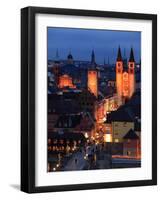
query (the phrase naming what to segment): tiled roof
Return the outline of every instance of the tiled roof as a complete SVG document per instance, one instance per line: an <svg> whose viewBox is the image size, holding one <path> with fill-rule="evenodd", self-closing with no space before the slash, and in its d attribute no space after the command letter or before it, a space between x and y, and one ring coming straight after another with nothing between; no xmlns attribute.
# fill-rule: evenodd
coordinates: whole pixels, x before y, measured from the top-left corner
<svg viewBox="0 0 161 200"><path fill-rule="evenodd" d="M83 117L82 117L80 122L81 123L77 125L75 130L82 131L91 131L92 130L94 126L92 120L87 116Z"/></svg>
<svg viewBox="0 0 161 200"><path fill-rule="evenodd" d="M133 122L134 120L131 114L127 110L123 109L119 109L116 111L112 111L109 115L108 113L107 118L105 122L106 123L110 123L115 121L126 122Z"/></svg>
<svg viewBox="0 0 161 200"><path fill-rule="evenodd" d="M81 110L79 106L77 101L73 98L77 95L76 94L72 94L69 98L64 95L52 95L48 94L48 108L49 112L50 110L57 114L61 115L66 114L75 114L81 112Z"/></svg>
<svg viewBox="0 0 161 200"><path fill-rule="evenodd" d="M75 128L79 123L80 125L80 123L82 116L80 115L63 115L59 117L55 126L57 128Z"/></svg>
<svg viewBox="0 0 161 200"><path fill-rule="evenodd" d="M127 133L128 134L124 134L126 135L122 138L125 139L139 139L139 138L133 129L130 129Z"/></svg>
<svg viewBox="0 0 161 200"><path fill-rule="evenodd" d="M81 140L85 140L85 136L81 133L69 132L61 132L63 133L55 132L49 132L48 134L48 138L53 139L62 139L75 140L76 138L76 140L80 139Z"/></svg>

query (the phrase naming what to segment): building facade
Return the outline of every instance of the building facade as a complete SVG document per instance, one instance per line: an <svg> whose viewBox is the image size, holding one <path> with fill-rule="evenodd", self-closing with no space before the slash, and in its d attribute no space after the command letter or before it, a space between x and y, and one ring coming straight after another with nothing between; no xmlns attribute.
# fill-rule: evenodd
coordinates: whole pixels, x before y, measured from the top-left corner
<svg viewBox="0 0 161 200"><path fill-rule="evenodd" d="M120 47L119 46L118 52L116 64L116 87L117 93L121 100L122 99L130 99L133 94L135 90L135 63L133 49L131 48L129 61L128 62L127 66L123 66L125 65L122 58L121 51Z"/></svg>
<svg viewBox="0 0 161 200"><path fill-rule="evenodd" d="M135 132L133 129L130 129L127 133L123 138L123 154L124 156L133 157L140 158L141 154L140 139L140 138Z"/></svg>
<svg viewBox="0 0 161 200"><path fill-rule="evenodd" d="M89 91L95 95L97 99L98 95L98 72L96 68L95 56L94 51L92 51L91 60L91 65L89 69L88 70L88 76L87 74L88 78L88 87Z"/></svg>
<svg viewBox="0 0 161 200"><path fill-rule="evenodd" d="M72 77L68 76L70 75L65 74L59 77L59 88L63 88L67 87L71 88L75 88L77 87L73 84Z"/></svg>

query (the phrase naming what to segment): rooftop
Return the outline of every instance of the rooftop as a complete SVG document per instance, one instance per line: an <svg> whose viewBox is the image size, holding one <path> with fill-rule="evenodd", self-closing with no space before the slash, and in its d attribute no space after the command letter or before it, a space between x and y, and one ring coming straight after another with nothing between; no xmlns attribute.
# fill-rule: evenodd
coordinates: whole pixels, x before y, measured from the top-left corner
<svg viewBox="0 0 161 200"><path fill-rule="evenodd" d="M129 111L125 109L119 109L116 111L112 111L109 115L108 113L107 118L105 122L106 123L110 123L115 121L120 122L134 122L133 116L129 113L131 112L127 112Z"/></svg>
<svg viewBox="0 0 161 200"><path fill-rule="evenodd" d="M69 132L49 132L48 134L48 138L53 139L61 139L72 140L76 140L80 139L81 140L85 140L85 136L81 133Z"/></svg>
<svg viewBox="0 0 161 200"><path fill-rule="evenodd" d="M124 139L139 139L139 138L133 129L130 129L127 133L123 138Z"/></svg>

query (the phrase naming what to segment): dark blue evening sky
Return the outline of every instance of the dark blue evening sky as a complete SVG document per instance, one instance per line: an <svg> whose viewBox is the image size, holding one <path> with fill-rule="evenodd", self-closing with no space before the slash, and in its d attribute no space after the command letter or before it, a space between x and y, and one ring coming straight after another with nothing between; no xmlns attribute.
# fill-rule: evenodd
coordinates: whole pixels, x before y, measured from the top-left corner
<svg viewBox="0 0 161 200"><path fill-rule="evenodd" d="M141 47L141 32L119 31L101 30L87 29L83 29L61 28L56 28L52 27L48 29L48 59L54 59L56 53L56 49L58 49L60 59L65 59L71 50L74 60L87 60L85 61L91 60L91 52L93 48L95 52L96 62L100 64L104 62L104 57L107 62L109 56L110 63L114 63L116 59L118 47L120 45L122 52L123 56L125 52L127 58L129 58L129 51L132 46L134 50L134 54L136 62L140 61Z"/></svg>

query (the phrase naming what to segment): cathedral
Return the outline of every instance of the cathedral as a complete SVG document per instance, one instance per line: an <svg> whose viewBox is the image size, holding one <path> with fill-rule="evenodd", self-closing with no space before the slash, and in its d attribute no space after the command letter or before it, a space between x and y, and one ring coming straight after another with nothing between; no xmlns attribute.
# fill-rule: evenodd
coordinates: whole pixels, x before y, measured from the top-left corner
<svg viewBox="0 0 161 200"><path fill-rule="evenodd" d="M122 99L127 99L131 98L135 90L135 62L133 50L131 47L130 56L128 63L124 64L121 53L121 50L119 46L118 52L116 64L116 90L119 98L120 97Z"/></svg>

